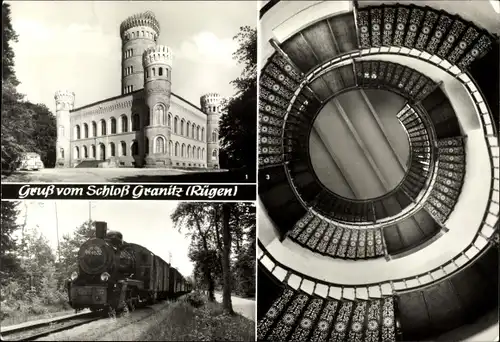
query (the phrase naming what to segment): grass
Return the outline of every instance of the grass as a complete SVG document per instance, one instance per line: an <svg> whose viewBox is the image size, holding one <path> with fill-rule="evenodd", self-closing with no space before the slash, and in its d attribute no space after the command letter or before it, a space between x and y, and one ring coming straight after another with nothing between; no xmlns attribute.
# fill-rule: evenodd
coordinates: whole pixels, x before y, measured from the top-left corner
<svg viewBox="0 0 500 342"><path fill-rule="evenodd" d="M11 313L6 317L1 320L0 325L3 327L14 325L31 321L38 320L53 318L73 314L75 310L65 310L60 307L54 307L48 307L46 308L48 312L36 314L32 312L25 310L18 310Z"/></svg>
<svg viewBox="0 0 500 342"><path fill-rule="evenodd" d="M165 312L155 325L152 326L140 336L142 341L156 341L160 340L169 341L255 341L255 323L252 321L238 314L229 316L224 313L222 304L214 302L208 302L203 298L200 302L201 294L192 293L177 301L167 308Z"/></svg>

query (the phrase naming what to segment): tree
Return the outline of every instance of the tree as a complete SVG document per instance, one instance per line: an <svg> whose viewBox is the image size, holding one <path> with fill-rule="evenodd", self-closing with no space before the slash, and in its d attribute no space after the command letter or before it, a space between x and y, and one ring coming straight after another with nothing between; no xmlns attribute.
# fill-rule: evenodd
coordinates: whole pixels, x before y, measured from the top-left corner
<svg viewBox="0 0 500 342"><path fill-rule="evenodd" d="M221 167L230 168L240 168L248 170L249 173L255 173L256 157L257 93L257 33L256 29L246 26L240 28L240 32L233 38L239 42L239 47L233 56L236 61L244 66L242 73L237 79L230 83L236 88L236 94L229 101L226 107L226 113L222 116L220 124L221 150Z"/></svg>
<svg viewBox="0 0 500 342"><path fill-rule="evenodd" d="M15 232L21 229L21 227L17 222L19 211L18 206L19 202L15 202L1 201L1 218L2 226L0 232L0 277L2 286L5 285L9 278L13 278L20 269L20 262L19 257L17 254L17 247L16 240L14 236Z"/></svg>
<svg viewBox="0 0 500 342"><path fill-rule="evenodd" d="M203 272L208 289L208 298L210 302L215 300L214 292L215 288L211 268L213 261L213 249L209 248L209 243L210 227L207 223L207 219L208 213L205 207L204 203L180 203L170 217L180 232L184 228L188 229L188 234L192 237L195 247L201 247L202 251L195 251L198 253L191 253L191 260L199 262Z"/></svg>
<svg viewBox="0 0 500 342"><path fill-rule="evenodd" d="M14 52L11 45L12 42L18 42L18 37L12 26L11 14L10 5L2 2L2 48L3 52L2 57L2 79L3 83L8 80L15 86L17 86L18 82L15 76L14 67Z"/></svg>
<svg viewBox="0 0 500 342"><path fill-rule="evenodd" d="M231 207L235 205L234 203L222 203L223 221L223 263L222 261L223 268L223 278L224 282L223 287L223 306L226 313L231 315L234 314L232 306L231 297L231 279L230 264L231 242L230 219L231 211Z"/></svg>

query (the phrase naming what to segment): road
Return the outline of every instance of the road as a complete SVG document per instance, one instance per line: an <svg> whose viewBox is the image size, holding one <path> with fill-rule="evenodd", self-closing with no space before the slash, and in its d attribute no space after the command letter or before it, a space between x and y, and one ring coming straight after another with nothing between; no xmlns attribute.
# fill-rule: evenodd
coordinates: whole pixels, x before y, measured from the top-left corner
<svg viewBox="0 0 500 342"><path fill-rule="evenodd" d="M45 169L37 171L17 171L8 176L2 175L2 182L24 182L28 183L32 182L49 183L59 182L80 183L88 183L125 182L136 183L145 182L192 181L207 181L234 182L236 177L243 179L242 176L220 170L202 171L191 171L175 169L155 168L59 168L55 169Z"/></svg>
<svg viewBox="0 0 500 342"><path fill-rule="evenodd" d="M233 310L238 313L247 318L255 322L255 300L250 299L246 299L238 297L232 296L232 302ZM222 303L222 293L215 293L215 298L218 302Z"/></svg>

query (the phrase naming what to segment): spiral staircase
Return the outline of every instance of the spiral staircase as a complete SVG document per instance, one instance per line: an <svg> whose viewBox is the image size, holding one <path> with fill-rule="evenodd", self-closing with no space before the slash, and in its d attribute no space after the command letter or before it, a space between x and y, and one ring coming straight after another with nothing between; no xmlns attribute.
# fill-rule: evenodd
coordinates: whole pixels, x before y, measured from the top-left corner
<svg viewBox="0 0 500 342"><path fill-rule="evenodd" d="M499 18L486 1L477 1L475 15L469 14L472 4L449 6L443 2L421 1L419 5L397 1L321 1L302 3L271 1L261 11L261 54L266 55L259 74L259 202L258 339L264 341L338 341L495 340L498 335L498 269L499 163L498 127L499 115L499 27L490 24Z"/></svg>

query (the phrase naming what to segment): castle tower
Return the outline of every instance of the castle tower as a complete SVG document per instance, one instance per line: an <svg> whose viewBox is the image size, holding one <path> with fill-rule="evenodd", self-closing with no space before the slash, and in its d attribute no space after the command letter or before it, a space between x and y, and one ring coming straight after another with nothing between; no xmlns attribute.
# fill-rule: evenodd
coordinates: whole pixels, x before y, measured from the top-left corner
<svg viewBox="0 0 500 342"><path fill-rule="evenodd" d="M143 87L144 73L142 63L142 56L144 51L150 47L155 47L160 31L159 23L152 12L148 11L143 13L133 15L129 17L121 23L120 29L120 33L122 41L122 94L124 94L144 88Z"/></svg>
<svg viewBox="0 0 500 342"><path fill-rule="evenodd" d="M144 151L146 166L169 166L171 163L168 151L168 141L170 141L170 128L168 122L168 111L170 107L171 93L171 77L173 57L172 51L166 46L158 45L148 49L144 52L142 61L144 70L144 86L145 102L149 110L148 115L145 119L144 135L148 142L149 151ZM174 123L170 122L170 126Z"/></svg>
<svg viewBox="0 0 500 342"><path fill-rule="evenodd" d="M207 114L207 167L210 168L219 168L219 122L222 111L223 98L219 94L213 93L202 95L200 99L201 110Z"/></svg>
<svg viewBox="0 0 500 342"><path fill-rule="evenodd" d="M56 104L56 119L57 131L56 154L56 167L71 167L71 151L70 146L71 136L70 111L74 108L75 94L69 91L57 91L54 97Z"/></svg>

